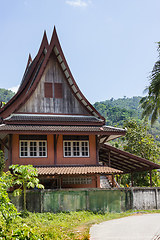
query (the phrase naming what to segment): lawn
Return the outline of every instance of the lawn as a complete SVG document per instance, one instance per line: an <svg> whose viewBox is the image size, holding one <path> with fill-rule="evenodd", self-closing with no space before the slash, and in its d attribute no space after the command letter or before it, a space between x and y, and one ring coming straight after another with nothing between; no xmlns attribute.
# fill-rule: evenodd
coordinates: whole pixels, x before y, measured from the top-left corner
<svg viewBox="0 0 160 240"><path fill-rule="evenodd" d="M18 217L16 220L6 227L3 221L2 217L0 217L0 239L10 239L23 240L32 239L30 240L39 239L44 239L48 240L53 239L59 240L57 239L89 239L89 232L91 225L105 221L117 218L128 216L134 214L138 214L137 212L129 211L122 213L107 213L103 214L99 213L95 213L87 211L80 211L78 212L62 213L64 212L53 214L55 213L31 213L25 218ZM160 212L160 210L155 211L142 211L138 212L139 213L149 213Z"/></svg>

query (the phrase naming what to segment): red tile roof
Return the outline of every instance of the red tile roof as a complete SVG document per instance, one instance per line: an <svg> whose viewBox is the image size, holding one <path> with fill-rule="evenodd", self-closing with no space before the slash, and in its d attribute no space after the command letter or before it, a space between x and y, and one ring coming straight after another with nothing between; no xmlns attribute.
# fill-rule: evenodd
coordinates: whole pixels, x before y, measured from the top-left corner
<svg viewBox="0 0 160 240"><path fill-rule="evenodd" d="M124 173L121 171L110 167L104 166L96 166L92 165L80 166L71 165L69 166L35 166L38 171L38 174L41 175L65 175L86 174L113 174L111 173L117 174Z"/></svg>

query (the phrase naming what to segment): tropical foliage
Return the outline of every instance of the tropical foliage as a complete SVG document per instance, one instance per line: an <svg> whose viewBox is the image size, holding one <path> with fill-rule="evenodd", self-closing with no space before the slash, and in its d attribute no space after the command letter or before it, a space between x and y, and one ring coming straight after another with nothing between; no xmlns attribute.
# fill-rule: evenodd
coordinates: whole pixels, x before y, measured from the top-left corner
<svg viewBox="0 0 160 240"><path fill-rule="evenodd" d="M41 184L39 184L38 174L36 168L35 168L31 165L20 165L20 167L17 163L17 165L12 165L8 168L11 169L13 172L13 185L17 185L20 187L14 192L18 194L21 193L21 188L23 188L24 204L24 213L26 210L26 192L27 188L43 188L45 187Z"/></svg>
<svg viewBox="0 0 160 240"><path fill-rule="evenodd" d="M99 113L104 117L105 117L106 121L106 125L112 126L116 125L123 126L123 122L127 119L131 117L138 119L138 114L135 110L123 108L120 107L115 105L116 106L109 105L111 104L99 103L97 102L93 105Z"/></svg>
<svg viewBox="0 0 160 240"><path fill-rule="evenodd" d="M105 117L106 121L106 125L112 126L123 127L123 123L130 118L133 118L139 121L141 120L142 110L142 108L140 106L139 101L143 98L139 96L140 97L126 98L128 97L120 98L116 100L112 98L112 99L101 102L96 102L94 105L94 106L98 112L100 112L101 115ZM160 121L156 121L154 125L152 127L149 123L148 128L148 130L150 134L152 134L157 141L160 141L160 137L159 139L160 133Z"/></svg>
<svg viewBox="0 0 160 240"><path fill-rule="evenodd" d="M18 215L16 207L12 204L8 196L8 195L7 191L10 186L12 186L12 174L9 172L5 173L3 173L1 177L0 175L0 214L1 214L4 221L6 225L7 228L8 226Z"/></svg>
<svg viewBox="0 0 160 240"><path fill-rule="evenodd" d="M121 148L126 151L146 159L155 163L159 163L160 159L160 144L154 140L153 136L148 132L148 125L141 122L139 122L133 119L131 120L132 119L125 121L123 127L127 128L127 132L125 136L118 140L119 141L113 144L117 147ZM141 173L134 173L134 185L137 186L150 186L150 177L149 172L143 172ZM153 186L160 186L160 175L158 171L153 169L152 174L152 180ZM121 182L123 186L129 185L131 178L130 174L128 174L123 177Z"/></svg>
<svg viewBox="0 0 160 240"><path fill-rule="evenodd" d="M148 118L151 114L151 124L153 125L160 115L160 42L158 42L158 47L157 49L159 54L158 59L155 64L151 73L149 77L150 84L149 87L146 88L145 91L148 91L148 95L142 98L140 102L143 109L142 118Z"/></svg>

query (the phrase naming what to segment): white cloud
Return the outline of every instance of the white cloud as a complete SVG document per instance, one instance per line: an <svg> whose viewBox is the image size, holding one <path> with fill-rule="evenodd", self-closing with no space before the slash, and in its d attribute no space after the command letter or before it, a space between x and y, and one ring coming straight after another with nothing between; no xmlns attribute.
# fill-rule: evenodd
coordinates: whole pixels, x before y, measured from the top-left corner
<svg viewBox="0 0 160 240"><path fill-rule="evenodd" d="M77 7L85 7L89 5L87 4L91 4L91 0L89 1L87 2L89 3L83 2L85 1L79 0L71 1L67 0L66 3L72 6Z"/></svg>
<svg viewBox="0 0 160 240"><path fill-rule="evenodd" d="M8 89L8 90L12 90L11 91L16 93L18 91L19 85L15 86L14 86Z"/></svg>

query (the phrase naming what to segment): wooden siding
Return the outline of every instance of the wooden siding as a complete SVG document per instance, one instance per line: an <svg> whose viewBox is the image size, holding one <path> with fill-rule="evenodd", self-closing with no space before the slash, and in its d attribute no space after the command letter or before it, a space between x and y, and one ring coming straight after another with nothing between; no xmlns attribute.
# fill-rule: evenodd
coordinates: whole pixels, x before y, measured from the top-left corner
<svg viewBox="0 0 160 240"><path fill-rule="evenodd" d="M52 54L46 68L42 77L35 91L26 103L20 108L18 112L45 113L49 113L80 114L89 115L88 111L83 106L75 97L66 81L66 78L58 62L54 53L52 53ZM45 95L44 87L44 83L52 83L52 88L53 98L46 98ZM61 83L62 85L62 98L55 98L54 92L54 83Z"/></svg>

